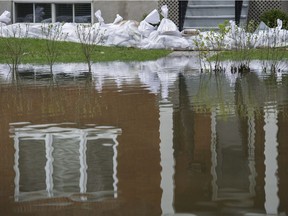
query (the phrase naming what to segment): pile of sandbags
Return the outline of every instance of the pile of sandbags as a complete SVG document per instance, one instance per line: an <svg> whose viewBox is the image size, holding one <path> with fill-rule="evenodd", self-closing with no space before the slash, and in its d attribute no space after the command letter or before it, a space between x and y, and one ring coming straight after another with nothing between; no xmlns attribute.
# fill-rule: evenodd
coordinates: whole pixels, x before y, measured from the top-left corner
<svg viewBox="0 0 288 216"><path fill-rule="evenodd" d="M259 27L254 33L246 32L245 29L238 27L233 20L226 26L227 30L223 36L221 32L199 32L192 29L179 32L178 28L168 17L168 8L165 4L161 9L161 14L164 18L160 19L160 13L155 9L148 14L140 23L132 20L124 20L118 13L113 23L106 24L103 18L100 10L96 11L95 16L99 21L91 26L92 30L88 30L89 26L81 29L85 30L84 34L94 34L90 37L92 41L85 42L100 44L106 46L116 46L135 47L145 49L177 49L186 50L209 49L211 50L244 48L271 47L282 47L288 45L288 31L282 28L282 21L278 19L278 26L275 28L269 28L262 22ZM19 23L8 25L11 21L10 16L10 12L6 11L0 16L0 21L1 27L0 36L5 37L18 37L45 38L44 33L53 25L53 29L60 29L65 36L58 39L74 42L82 42L77 33L79 25L84 24L72 23ZM200 43L202 47L198 47Z"/></svg>

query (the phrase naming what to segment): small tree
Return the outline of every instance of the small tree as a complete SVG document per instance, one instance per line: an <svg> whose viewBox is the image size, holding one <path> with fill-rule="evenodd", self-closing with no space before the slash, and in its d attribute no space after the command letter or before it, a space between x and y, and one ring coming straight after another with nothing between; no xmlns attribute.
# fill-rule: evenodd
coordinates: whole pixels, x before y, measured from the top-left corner
<svg viewBox="0 0 288 216"><path fill-rule="evenodd" d="M4 45L5 55L7 59L10 69L12 72L13 81L14 79L15 81L18 77L18 67L20 63L23 56L24 56L27 44L23 42L23 38L27 38L29 29L29 25L27 24L26 23L25 28L19 24L17 25L12 25L10 30L6 29L6 31L1 33L5 36L0 39L4 41Z"/></svg>
<svg viewBox="0 0 288 216"><path fill-rule="evenodd" d="M273 28L277 27L277 19L278 19L282 20L284 29L288 29L288 14L281 10L277 9L270 9L272 10L265 11L265 12L261 14L260 19L262 21L271 28Z"/></svg>
<svg viewBox="0 0 288 216"><path fill-rule="evenodd" d="M53 71L53 66L56 60L59 55L59 52L57 48L57 41L65 40L67 38L68 34L64 34L62 31L63 27L63 23L58 23L54 24L50 23L49 24L45 24L41 26L41 29L43 37L45 40L46 50L45 55L47 59L48 63L50 67L50 72L52 75Z"/></svg>
<svg viewBox="0 0 288 216"><path fill-rule="evenodd" d="M88 67L88 72L91 73L92 60L92 56L96 46L96 44L100 42L102 37L101 36L99 33L100 29L99 27L97 28L94 26L90 24L79 24L78 26L77 24L76 32L79 42L80 42L83 54Z"/></svg>

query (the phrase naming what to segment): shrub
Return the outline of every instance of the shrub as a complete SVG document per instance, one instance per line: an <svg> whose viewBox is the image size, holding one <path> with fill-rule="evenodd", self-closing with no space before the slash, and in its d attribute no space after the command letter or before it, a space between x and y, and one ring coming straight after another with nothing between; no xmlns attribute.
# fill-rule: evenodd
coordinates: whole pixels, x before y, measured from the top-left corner
<svg viewBox="0 0 288 216"><path fill-rule="evenodd" d="M288 14L278 9L272 9L265 12L260 16L260 20L264 22L265 24L271 28L275 28L277 25L277 19L281 19L283 22L283 27L284 29L288 29Z"/></svg>

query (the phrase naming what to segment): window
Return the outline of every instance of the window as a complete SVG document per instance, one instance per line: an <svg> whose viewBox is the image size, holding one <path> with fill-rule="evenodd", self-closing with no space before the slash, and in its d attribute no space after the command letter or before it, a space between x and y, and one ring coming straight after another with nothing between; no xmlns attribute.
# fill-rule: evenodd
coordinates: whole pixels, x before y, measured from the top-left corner
<svg viewBox="0 0 288 216"><path fill-rule="evenodd" d="M16 18L16 22L33 22L33 4L29 3L17 3L19 4L15 4L15 10Z"/></svg>
<svg viewBox="0 0 288 216"><path fill-rule="evenodd" d="M73 22L73 5L71 4L56 4L56 22Z"/></svg>
<svg viewBox="0 0 288 216"><path fill-rule="evenodd" d="M75 22L78 23L90 23L91 21L91 4L76 4L74 5L75 11Z"/></svg>
<svg viewBox="0 0 288 216"><path fill-rule="evenodd" d="M66 22L87 23L91 23L91 3L70 3L66 4L48 3L15 3L14 6L15 15L14 19L16 22L38 23L43 22L47 23L52 22Z"/></svg>

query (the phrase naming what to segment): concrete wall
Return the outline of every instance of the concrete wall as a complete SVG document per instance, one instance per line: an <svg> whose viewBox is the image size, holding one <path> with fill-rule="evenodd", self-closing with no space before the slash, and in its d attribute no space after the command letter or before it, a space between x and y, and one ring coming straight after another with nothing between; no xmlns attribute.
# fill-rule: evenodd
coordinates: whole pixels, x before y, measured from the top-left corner
<svg viewBox="0 0 288 216"><path fill-rule="evenodd" d="M288 1L282 1L281 4L281 9L286 12L288 13Z"/></svg>
<svg viewBox="0 0 288 216"><path fill-rule="evenodd" d="M158 1L154 0L148 1L131 1L127 0L129 1L95 1L93 5L94 9L94 13L99 9L101 10L102 14L103 17L106 23L108 23L112 22L115 18L116 14L118 14L123 17L124 20L132 20L141 21L145 13L146 15L154 9L158 9Z"/></svg>
<svg viewBox="0 0 288 216"><path fill-rule="evenodd" d="M12 10L12 2L7 0L8 1L1 1L0 4L0 15L6 10L11 12Z"/></svg>
<svg viewBox="0 0 288 216"><path fill-rule="evenodd" d="M154 9L157 9L158 5L158 1L156 0L140 1L142 0L135 1L129 0L123 1L119 0L107 1L102 0L98 1L99 0L93 0L93 15L99 8L101 11L104 19L106 23L113 22L117 13L121 16L126 20L132 20L141 21L145 13L146 15ZM55 3L59 2L64 3L62 2L72 3L89 2L89 0L77 0L79 1L71 0L65 0L67 1L59 0L61 1L53 0L47 0L43 1L39 0L17 0L17 2L48 2ZM12 14L12 0L6 0L0 2L0 15L6 10L10 11ZM97 18L96 20L94 16L94 19L97 23Z"/></svg>

